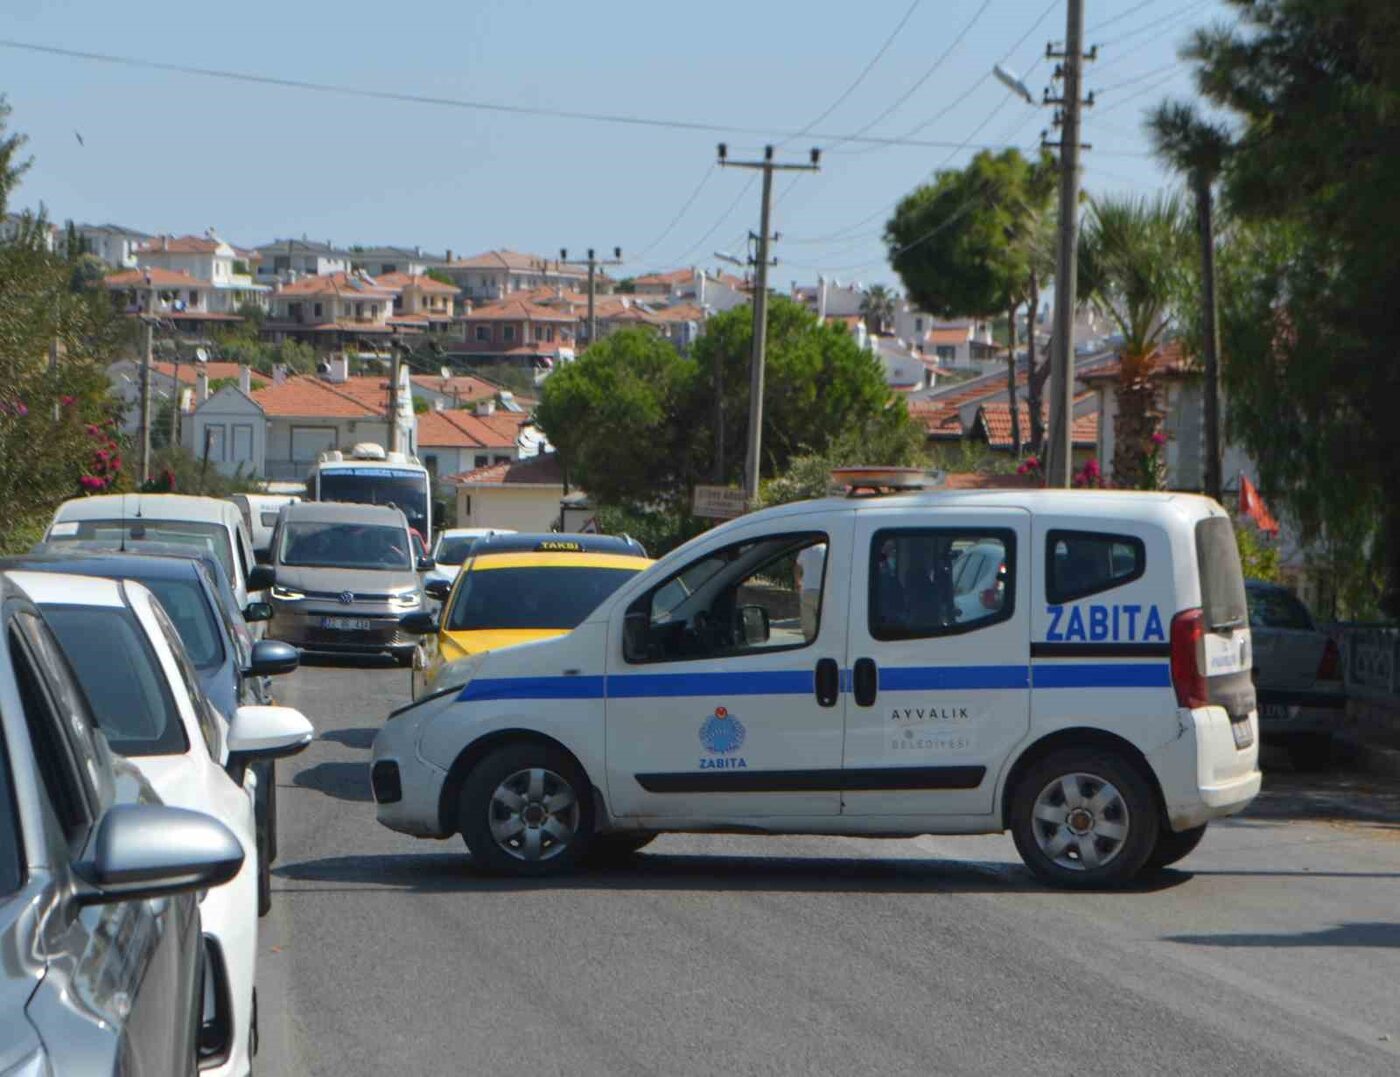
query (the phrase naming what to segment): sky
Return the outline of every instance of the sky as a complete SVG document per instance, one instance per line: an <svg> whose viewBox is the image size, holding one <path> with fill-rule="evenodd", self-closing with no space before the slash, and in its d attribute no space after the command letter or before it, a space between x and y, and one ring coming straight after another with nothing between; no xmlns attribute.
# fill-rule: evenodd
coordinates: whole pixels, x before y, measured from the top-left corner
<svg viewBox="0 0 1400 1077"><path fill-rule="evenodd" d="M34 163L10 209L45 205L52 219L117 223L154 233L216 233L239 246L302 235L344 246L389 244L466 254L502 247L538 254L624 251L617 275L716 262L715 251L744 256L747 231L758 227L759 183L754 172L715 166L716 142L728 142L730 159L755 158L770 141L779 159L805 162L809 146L823 147L821 170L775 178L773 285L828 279L896 284L879 235L896 201L938 170L963 164L984 144L1034 150L1051 115L1013 95L989 74L998 61L1021 76L1038 98L1052 71L1045 44L1064 38L1065 0L710 0L703 4L598 0L589 4L533 0L374 0L245 0L237 5L96 0L10 0L0 45L0 89L12 106L11 129L27 134ZM1141 129L1142 112L1166 96L1194 96L1191 69L1176 53L1193 28L1231 17L1222 0L1085 0L1086 43L1101 46L1085 77L1098 102L1084 116L1083 184L1090 193L1146 193L1177 182L1153 158ZM720 130L698 130L483 111L447 105L334 94L73 58L13 48L15 42L371 91L712 125ZM842 140L850 134L912 139L940 145L884 146Z"/></svg>

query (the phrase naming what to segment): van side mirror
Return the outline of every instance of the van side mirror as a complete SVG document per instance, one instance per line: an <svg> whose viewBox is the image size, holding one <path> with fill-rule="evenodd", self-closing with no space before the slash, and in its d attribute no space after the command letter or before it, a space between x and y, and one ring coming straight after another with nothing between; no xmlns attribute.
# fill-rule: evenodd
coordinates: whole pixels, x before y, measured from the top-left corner
<svg viewBox="0 0 1400 1077"><path fill-rule="evenodd" d="M276 676L291 672L298 668L300 660L300 652L296 647L279 640L264 639L254 643L251 650L250 660L246 673L255 676Z"/></svg>
<svg viewBox="0 0 1400 1077"><path fill-rule="evenodd" d="M452 587L452 581L440 579L435 579L427 582L424 588L425 592L429 597L441 602L446 602L450 595Z"/></svg>
<svg viewBox="0 0 1400 1077"><path fill-rule="evenodd" d="M737 608L736 616L741 632L742 643L749 646L762 645L770 640L770 619L766 609L758 605L744 605Z"/></svg>
<svg viewBox="0 0 1400 1077"><path fill-rule="evenodd" d="M261 563L254 566L248 573L246 585L249 592L258 592L270 588L275 582L275 571L269 564Z"/></svg>
<svg viewBox="0 0 1400 1077"><path fill-rule="evenodd" d="M273 610L270 603L258 601L254 601L245 606L243 612L243 620L248 624L270 621L273 616Z"/></svg>
<svg viewBox="0 0 1400 1077"><path fill-rule="evenodd" d="M243 865L244 851L236 836L220 822L201 813L154 804L126 804L110 807L98 822L82 857L72 868L79 882L74 899L81 905L100 905L133 900L156 898L217 886L233 878Z"/></svg>
<svg viewBox="0 0 1400 1077"><path fill-rule="evenodd" d="M650 614L645 611L631 611L625 615L623 629L623 643L624 657L631 662L645 662L650 656L650 643L651 631Z"/></svg>
<svg viewBox="0 0 1400 1077"><path fill-rule="evenodd" d="M399 629L404 632L416 635L428 635L435 634L438 630L438 623L436 618L432 613L425 611L417 611L401 616L399 620Z"/></svg>
<svg viewBox="0 0 1400 1077"><path fill-rule="evenodd" d="M433 570L436 566L435 561L430 557L425 556L417 558L416 563L416 570L421 573Z"/></svg>

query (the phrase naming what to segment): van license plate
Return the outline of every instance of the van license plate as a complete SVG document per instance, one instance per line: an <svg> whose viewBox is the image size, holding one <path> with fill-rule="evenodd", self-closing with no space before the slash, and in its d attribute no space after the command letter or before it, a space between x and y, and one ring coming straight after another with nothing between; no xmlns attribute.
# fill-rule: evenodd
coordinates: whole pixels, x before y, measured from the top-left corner
<svg viewBox="0 0 1400 1077"><path fill-rule="evenodd" d="M1279 703L1265 703L1260 708L1260 716L1262 720L1273 721L1283 721L1293 719L1298 716L1298 706Z"/></svg>
<svg viewBox="0 0 1400 1077"><path fill-rule="evenodd" d="M1231 722L1232 732L1237 749L1244 749L1250 747L1254 741L1254 737L1252 723L1246 719L1238 722Z"/></svg>
<svg viewBox="0 0 1400 1077"><path fill-rule="evenodd" d="M321 626L328 629L347 631L369 631L372 627L372 623L369 619L361 618L337 617L324 617Z"/></svg>

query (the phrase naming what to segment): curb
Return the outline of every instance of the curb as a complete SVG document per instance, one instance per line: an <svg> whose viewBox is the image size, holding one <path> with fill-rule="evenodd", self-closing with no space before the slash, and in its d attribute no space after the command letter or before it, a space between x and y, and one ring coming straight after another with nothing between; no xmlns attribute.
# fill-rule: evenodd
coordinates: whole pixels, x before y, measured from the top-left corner
<svg viewBox="0 0 1400 1077"><path fill-rule="evenodd" d="M1358 768L1369 773L1400 779L1400 749L1368 742L1349 734L1337 734L1336 739L1339 746Z"/></svg>

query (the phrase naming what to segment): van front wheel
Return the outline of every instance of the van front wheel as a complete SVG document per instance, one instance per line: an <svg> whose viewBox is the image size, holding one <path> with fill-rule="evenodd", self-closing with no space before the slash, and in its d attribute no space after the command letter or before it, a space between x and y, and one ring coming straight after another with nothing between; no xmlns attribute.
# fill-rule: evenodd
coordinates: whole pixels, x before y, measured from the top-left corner
<svg viewBox="0 0 1400 1077"><path fill-rule="evenodd" d="M1109 888L1126 884L1140 872L1157 845L1160 825L1150 786L1137 769L1109 749L1068 749L1054 753L1030 767L1018 782L1012 794L1010 823L1017 849L1028 868L1038 877L1055 886L1079 889Z"/></svg>

